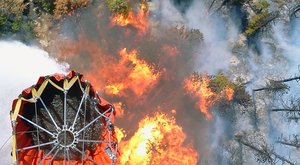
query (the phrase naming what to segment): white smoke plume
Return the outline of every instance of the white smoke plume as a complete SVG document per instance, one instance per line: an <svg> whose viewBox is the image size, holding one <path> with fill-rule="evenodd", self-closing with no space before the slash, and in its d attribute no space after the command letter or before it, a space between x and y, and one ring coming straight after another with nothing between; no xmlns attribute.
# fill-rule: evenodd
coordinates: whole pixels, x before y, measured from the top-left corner
<svg viewBox="0 0 300 165"><path fill-rule="evenodd" d="M12 164L11 149L11 139L12 131L9 114L11 109L12 101L17 98L19 94L21 94L22 90L27 88L36 83L39 77L59 72L64 74L68 69L68 64L60 64L53 58L49 57L48 53L36 47L27 46L17 41L0 41L0 75L1 79L0 86L0 140L1 149L0 151L1 159L1 164Z"/></svg>

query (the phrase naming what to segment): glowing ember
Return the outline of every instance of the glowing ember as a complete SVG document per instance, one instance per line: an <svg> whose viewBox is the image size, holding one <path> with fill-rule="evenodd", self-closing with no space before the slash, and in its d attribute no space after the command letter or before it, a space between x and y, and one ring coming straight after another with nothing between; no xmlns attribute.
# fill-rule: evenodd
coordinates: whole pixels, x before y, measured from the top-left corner
<svg viewBox="0 0 300 165"><path fill-rule="evenodd" d="M175 119L167 116L161 113L157 113L152 117L146 117L141 121L139 123L139 128L131 138L127 141L121 141L119 144L121 151L121 156L119 159L119 164L144 164L142 165L151 164L179 164L177 165L186 164L196 164L198 156L194 148L189 145L187 146L182 146L183 141L185 140L186 136L183 132L181 127L177 125Z"/></svg>
<svg viewBox="0 0 300 165"><path fill-rule="evenodd" d="M147 8L145 4L141 4L140 7L139 11L136 15L132 10L127 14L129 15L116 14L113 16L111 20L113 25L124 26L130 25L137 29L138 31L142 33L146 33L149 27L148 22L148 12Z"/></svg>
<svg viewBox="0 0 300 165"><path fill-rule="evenodd" d="M209 86L210 80L207 75L202 75L199 77L194 75L185 80L185 86L184 84L186 91L199 99L197 103L198 106L200 111L205 115L206 119L210 120L212 119L212 115L209 109L216 101L220 99L225 97L228 101L231 101L233 97L233 93L234 93L233 89L229 87L227 87L222 91L218 94L212 91L212 90Z"/></svg>

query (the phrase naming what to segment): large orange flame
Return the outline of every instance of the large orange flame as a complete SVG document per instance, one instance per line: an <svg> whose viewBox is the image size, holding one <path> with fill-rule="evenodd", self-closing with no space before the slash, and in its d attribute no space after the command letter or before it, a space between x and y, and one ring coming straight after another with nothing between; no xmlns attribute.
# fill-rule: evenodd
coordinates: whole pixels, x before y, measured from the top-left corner
<svg viewBox="0 0 300 165"><path fill-rule="evenodd" d="M125 48L120 51L120 56L121 58L118 64L113 67L115 67L120 68L120 72L114 74L126 74L122 76L125 78L121 80L116 82L112 82L112 83L105 86L105 91L107 94L116 95L122 95L122 93L125 89L129 89L133 91L137 96L141 96L145 91L155 85L160 75L160 73L155 73L151 66L144 61L137 58L137 52L136 50L132 50L132 51L128 53L126 49L127 48ZM127 66L128 68L125 67Z"/></svg>
<svg viewBox="0 0 300 165"><path fill-rule="evenodd" d="M199 80L195 77L193 76L185 80L185 89L190 93L194 95L199 98L198 105L200 110L205 116L208 120L212 119L212 116L208 109L213 103L216 99L216 95L209 87L209 78L206 76L201 76Z"/></svg>
<svg viewBox="0 0 300 165"><path fill-rule="evenodd" d="M88 66L86 61L79 63L79 67L86 69L88 73L84 73L89 80L94 84L96 89L102 89L106 94L116 96L124 96L129 91L137 96L141 96L148 90L156 84L162 72L156 70L149 64L144 60L139 59L137 50L133 50L128 52L126 48L121 49L119 53L119 58L105 53L103 51L96 43L89 40L83 37L80 37L78 42L63 43L63 46L58 53L61 55L60 58L65 58L77 60L89 60ZM87 53L89 56L83 56L82 53Z"/></svg>
<svg viewBox="0 0 300 165"><path fill-rule="evenodd" d="M120 149L121 153L119 160L120 164L140 165L153 164L163 164L170 165L168 164L177 165L188 164L192 165L197 163L198 156L196 150L190 145L183 146L183 142L186 137L181 127L177 125L175 119L166 115L162 113L157 113L152 117L147 116L139 122L139 128L132 137L128 140L122 140L119 144ZM119 130L119 139L125 135Z"/></svg>
<svg viewBox="0 0 300 165"><path fill-rule="evenodd" d="M148 12L147 8L145 4L141 4L140 7L140 8L137 14L135 14L133 10L129 11L128 15L119 14L115 14L111 19L112 23L112 25L125 26L130 25L137 29L140 33L145 33L147 32L149 27L148 20Z"/></svg>
<svg viewBox="0 0 300 165"><path fill-rule="evenodd" d="M228 87L227 87L222 91L219 94L214 92L213 91L209 86L210 81L211 81L207 75L201 75L200 77L193 75L191 77L187 78L184 82L184 86L188 93L192 94L192 95L197 97L199 99L197 103L199 110L205 115L206 119L210 120L212 119L212 115L209 109L216 101L222 98L224 98L230 101L233 99L234 90L232 88Z"/></svg>

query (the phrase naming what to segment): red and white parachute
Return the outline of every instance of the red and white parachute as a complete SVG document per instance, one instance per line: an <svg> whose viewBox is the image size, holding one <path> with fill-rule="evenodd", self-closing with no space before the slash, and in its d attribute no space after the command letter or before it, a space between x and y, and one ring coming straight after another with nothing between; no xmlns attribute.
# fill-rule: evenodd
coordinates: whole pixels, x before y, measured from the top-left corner
<svg viewBox="0 0 300 165"><path fill-rule="evenodd" d="M114 107L109 103L98 95L91 84L83 79L83 75L72 71L66 75L60 74L56 74L39 78L38 82L30 88L25 89L19 97L13 101L11 115L11 119L13 130L12 156L15 164L26 165L32 165L37 164L41 165L48 164L56 165L63 164L83 164L87 165L92 164L111 164L117 159L118 153L116 136L113 125L115 113Z"/></svg>

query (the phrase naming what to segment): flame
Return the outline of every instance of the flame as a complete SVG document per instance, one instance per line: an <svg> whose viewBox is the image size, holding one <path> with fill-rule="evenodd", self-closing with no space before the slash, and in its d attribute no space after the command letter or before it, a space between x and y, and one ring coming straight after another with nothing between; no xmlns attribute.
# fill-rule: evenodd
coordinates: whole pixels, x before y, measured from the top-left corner
<svg viewBox="0 0 300 165"><path fill-rule="evenodd" d="M118 102L113 104L115 108L116 113L116 117L121 117L119 118L124 117L124 113L123 104L122 102Z"/></svg>
<svg viewBox="0 0 300 165"><path fill-rule="evenodd" d="M107 94L108 93L112 95L118 95L116 94L120 93L120 91L124 90L124 85L121 83L115 83L117 84L113 84L105 86L105 90Z"/></svg>
<svg viewBox="0 0 300 165"><path fill-rule="evenodd" d="M114 129L118 142L119 143L120 143L122 139L126 137L126 135L125 130L116 126L115 125Z"/></svg>
<svg viewBox="0 0 300 165"><path fill-rule="evenodd" d="M115 14L111 19L112 25L125 26L131 25L132 26L138 30L139 32L143 34L147 32L149 28L148 21L148 12L146 4L141 4L138 13L136 14L132 11L133 10L129 11L128 15L119 14Z"/></svg>
<svg viewBox="0 0 300 165"><path fill-rule="evenodd" d="M233 99L234 94L234 90L231 88L230 87L226 87L225 90L226 99L229 101L232 101Z"/></svg>
<svg viewBox="0 0 300 165"><path fill-rule="evenodd" d="M72 59L76 63L78 63L79 70L87 70L84 72L86 79L91 81L96 89L99 89L109 95L118 96L125 96L127 91L133 92L136 96L140 96L144 94L147 90L151 89L157 82L161 74L161 71L155 71L152 66L145 61L138 58L138 54L137 50L133 50L128 52L126 48L121 49L118 57L105 53L96 43L81 36L78 40L78 42L67 42L63 43L58 53L62 59ZM88 66L86 62L77 62L84 59L89 61ZM72 61L69 62L72 64ZM85 56L81 55L84 54Z"/></svg>
<svg viewBox="0 0 300 165"><path fill-rule="evenodd" d="M210 81L208 77L207 76L203 76L197 81L196 77L193 76L185 80L185 88L188 92L193 94L198 97L199 97L198 105L201 112L205 115L206 119L210 120L212 119L212 115L211 114L208 110L209 108L213 103L216 99L216 95L209 87L209 83Z"/></svg>
<svg viewBox="0 0 300 165"><path fill-rule="evenodd" d="M155 85L160 75L160 73L154 73L154 70L143 60L138 59L137 56L137 52L136 50L132 50L132 51L128 53L126 48L125 48L120 51L120 53L121 59L118 64L113 67L119 67L120 69L120 73L115 73L118 74L122 74L122 70L123 68L126 72L126 77L120 81L119 82L110 84L105 87L105 91L107 94L116 95L122 95L122 91L126 89L131 89L137 96L141 96L145 91L154 85ZM128 66L129 63L132 66L128 68L124 68L124 66Z"/></svg>
<svg viewBox="0 0 300 165"><path fill-rule="evenodd" d="M209 86L210 80L208 76L206 75L200 75L200 77L193 75L185 80L184 82L184 86L188 93L189 93L197 97L199 100L197 103L199 110L205 115L206 119L210 120L212 119L212 115L209 109L216 101L222 98L226 98L226 100L231 101L233 98L234 91L231 87L227 87L222 91L218 94L212 91L212 90Z"/></svg>
<svg viewBox="0 0 300 165"><path fill-rule="evenodd" d="M181 127L177 125L175 119L166 115L162 113L157 113L152 117L147 116L139 122L139 129L135 133L129 140L125 141L121 141L119 144L121 152L121 155L119 159L119 164L133 164L131 165L140 164L144 165L149 164L196 164L198 155L194 148L189 145L183 147L183 142L186 137Z"/></svg>

